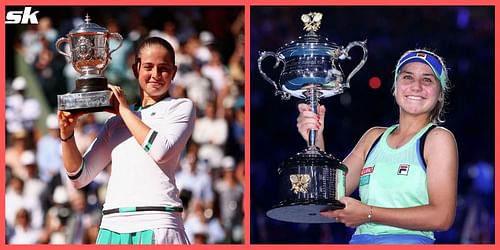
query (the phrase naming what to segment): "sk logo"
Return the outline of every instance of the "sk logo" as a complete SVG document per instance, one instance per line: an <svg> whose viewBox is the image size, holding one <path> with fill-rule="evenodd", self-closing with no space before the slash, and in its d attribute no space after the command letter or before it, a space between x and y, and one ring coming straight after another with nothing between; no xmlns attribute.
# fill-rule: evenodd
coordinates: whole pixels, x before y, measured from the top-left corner
<svg viewBox="0 0 500 250"><path fill-rule="evenodd" d="M300 192L305 193L307 193L310 182L311 179L309 175L305 174L299 174L295 175L290 175L290 180L292 184L292 186L291 190L296 194Z"/></svg>
<svg viewBox="0 0 500 250"><path fill-rule="evenodd" d="M25 7L23 11L9 11L6 13L5 24L38 24L37 14L40 12L38 11L31 12L32 7Z"/></svg>

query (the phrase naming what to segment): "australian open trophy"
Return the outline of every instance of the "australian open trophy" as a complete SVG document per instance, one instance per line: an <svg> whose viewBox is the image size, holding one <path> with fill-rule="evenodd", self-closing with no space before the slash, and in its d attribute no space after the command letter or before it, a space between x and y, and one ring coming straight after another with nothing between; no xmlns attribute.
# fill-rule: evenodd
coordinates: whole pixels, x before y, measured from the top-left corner
<svg viewBox="0 0 500 250"><path fill-rule="evenodd" d="M280 48L277 52L261 52L258 61L258 68L263 78L274 86L276 95L280 95L283 100L288 100L292 96L306 100L311 106L313 111L317 113L318 103L320 99L343 93L344 89L349 87L349 81L359 70L367 60L367 52L366 41L357 41L351 42L345 47L340 47L315 33L320 27L322 13L308 13L301 16L306 34ZM310 130L307 148L284 161L278 168L280 196L280 202L267 212L267 216L277 220L300 223L325 223L336 222L335 220L320 215L320 212L342 208L345 206L338 200L345 196L347 167L339 160L330 154L320 150L315 144L317 131ZM346 59L350 59L349 50L357 45L363 49L363 57L359 63L345 79L339 62ZM275 60L274 69L282 65L282 69L277 83L268 76L262 69L262 61L271 56Z"/></svg>
<svg viewBox="0 0 500 250"><path fill-rule="evenodd" d="M69 32L68 37L59 38L56 42L56 48L58 52L66 57L73 67L80 75L76 81L76 89L69 93L57 96L58 106L58 110L73 112L96 112L112 106L110 99L112 93L107 86L108 82L103 73L111 59L110 55L122 45L123 39L120 34L110 32L105 28L90 22L89 16L87 15L83 24L75 28ZM110 51L109 46L109 38L113 38L119 41L118 45ZM69 43L69 53L63 52L59 47L65 43Z"/></svg>

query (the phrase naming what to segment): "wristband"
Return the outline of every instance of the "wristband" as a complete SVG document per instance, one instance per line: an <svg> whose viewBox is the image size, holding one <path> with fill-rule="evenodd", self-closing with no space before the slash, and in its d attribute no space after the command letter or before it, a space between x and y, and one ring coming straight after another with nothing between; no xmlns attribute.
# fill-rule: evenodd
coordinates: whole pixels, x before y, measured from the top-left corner
<svg viewBox="0 0 500 250"><path fill-rule="evenodd" d="M368 216L367 215L368 219L368 222L372 222L372 212L373 206L370 206L370 210Z"/></svg>
<svg viewBox="0 0 500 250"><path fill-rule="evenodd" d="M61 141L65 141L63 142L67 141L73 137L74 137L74 130L71 135L69 137L65 138L63 138L60 136Z"/></svg>

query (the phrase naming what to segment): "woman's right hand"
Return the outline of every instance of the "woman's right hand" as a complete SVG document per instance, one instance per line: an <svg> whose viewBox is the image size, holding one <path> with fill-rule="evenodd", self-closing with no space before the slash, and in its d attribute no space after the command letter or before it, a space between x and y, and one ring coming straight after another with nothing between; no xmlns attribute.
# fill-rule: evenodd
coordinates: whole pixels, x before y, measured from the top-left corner
<svg viewBox="0 0 500 250"><path fill-rule="evenodd" d="M85 114L80 112L76 113L72 113L64 111L58 111L57 115L59 122L60 134L61 138L67 138L72 135L76 126L79 117Z"/></svg>
<svg viewBox="0 0 500 250"><path fill-rule="evenodd" d="M299 115L297 121L297 127L299 132L303 138L307 141L309 140L309 130L316 130L319 136L322 136L324 128L324 119L326 108L322 105L318 106L318 114L314 113L310 105L303 103L298 104Z"/></svg>

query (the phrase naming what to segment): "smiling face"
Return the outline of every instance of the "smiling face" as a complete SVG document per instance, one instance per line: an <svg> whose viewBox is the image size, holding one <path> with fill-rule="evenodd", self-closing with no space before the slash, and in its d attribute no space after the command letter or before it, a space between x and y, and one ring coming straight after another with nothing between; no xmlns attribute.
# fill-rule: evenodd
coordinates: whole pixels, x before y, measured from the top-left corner
<svg viewBox="0 0 500 250"><path fill-rule="evenodd" d="M395 97L400 109L401 114L405 113L418 116L421 115L425 115L430 117L430 114L436 106L440 97L441 92L439 80L435 76L431 68L427 64L419 62L413 62L405 65L401 70L396 80L396 84L394 92Z"/></svg>
<svg viewBox="0 0 500 250"><path fill-rule="evenodd" d="M166 96L172 80L174 77L177 69L173 62L172 57L165 48L158 44L150 44L152 45L147 45L141 48L138 55L140 62L135 65L137 74L136 74L141 90L141 96L143 100L143 105L148 104L152 101L157 102Z"/></svg>

